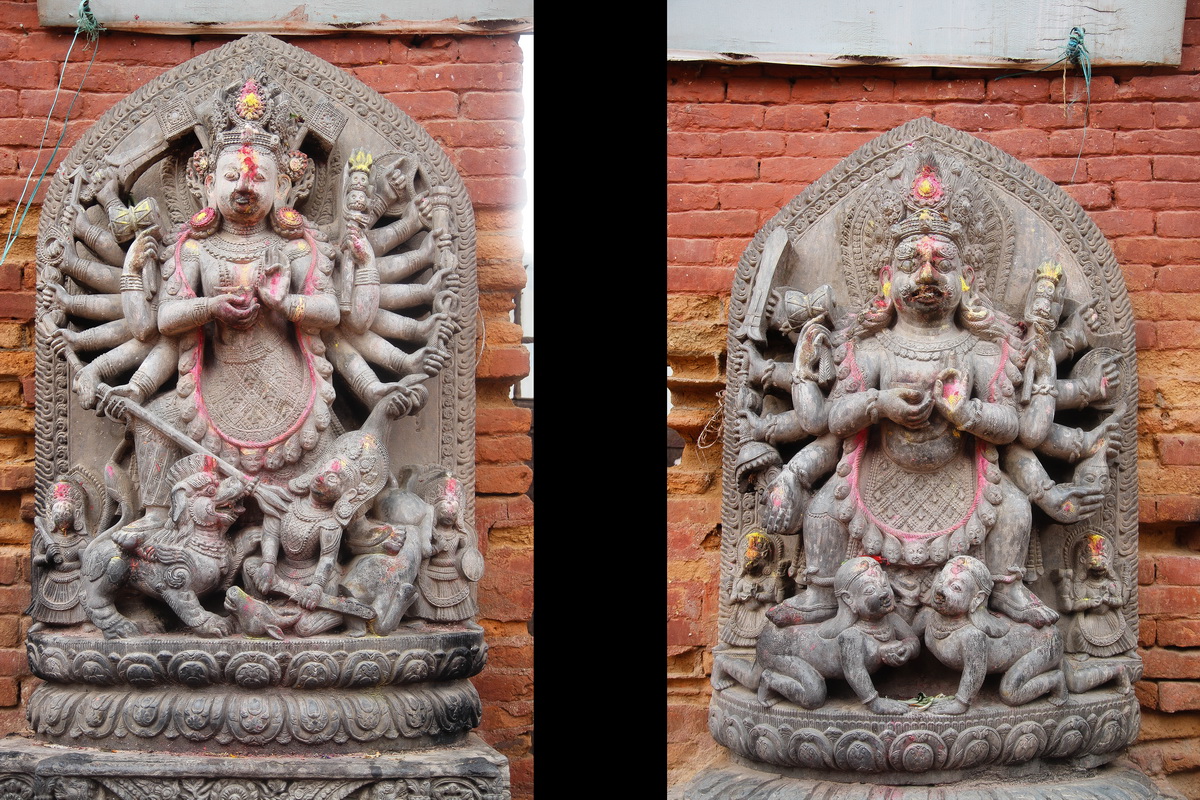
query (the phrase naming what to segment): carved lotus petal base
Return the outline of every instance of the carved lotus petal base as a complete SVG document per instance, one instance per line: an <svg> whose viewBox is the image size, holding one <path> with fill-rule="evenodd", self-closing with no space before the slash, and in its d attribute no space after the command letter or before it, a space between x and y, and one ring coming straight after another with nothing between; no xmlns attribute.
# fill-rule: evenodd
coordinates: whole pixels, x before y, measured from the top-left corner
<svg viewBox="0 0 1200 800"><path fill-rule="evenodd" d="M274 756L226 758L214 747L211 755L181 755L169 753L117 753L86 748L43 747L13 736L0 741L0 796L20 800L51 798L58 800L128 800L204 798L211 800L278 800L282 798L316 798L334 800L510 800L508 760L471 734L460 745L413 753L349 757Z"/></svg>
<svg viewBox="0 0 1200 800"><path fill-rule="evenodd" d="M855 699L835 698L819 709L807 710L785 701L764 709L753 692L736 685L714 693L709 716L709 728L716 740L736 755L763 764L763 768L782 767L801 777L828 778L831 773L843 773L847 780L876 780L881 783L928 784L958 781L992 766L1063 762L1095 766L1112 760L1136 738L1140 721L1139 705L1134 695L1100 690L1071 695L1066 705L1057 707L1042 699L1017 708L1004 705L988 687L965 714L950 716L917 711L903 716L885 716L871 713Z"/></svg>
<svg viewBox="0 0 1200 800"><path fill-rule="evenodd" d="M63 633L46 630L30 633L26 644L32 672L49 683L147 688L176 685L196 688L226 684L254 690L277 686L299 689L354 688L464 679L479 673L486 662L487 648L478 625L427 625L418 623L386 636L297 638L282 640L235 637L219 640L173 634L109 640L98 634Z"/></svg>
<svg viewBox="0 0 1200 800"><path fill-rule="evenodd" d="M44 740L61 744L119 749L153 749L183 753L226 752L241 754L297 753L307 748L319 748L321 753L390 752L459 743L481 720L480 697L468 680L446 682L329 689L320 692L279 687L264 692L229 686L196 688L173 686L145 689L126 686L111 687L44 684L31 696L28 711L31 728Z"/></svg>
<svg viewBox="0 0 1200 800"><path fill-rule="evenodd" d="M762 771L743 765L726 761L706 768L686 785L670 792L667 800L721 800L734 797L745 800L860 800L885 797L889 800L933 800L953 796L954 800L993 800L1011 797L1032 800L1164 800L1174 796L1162 793L1147 777L1131 767L1109 765L1090 773L1084 773L1065 766L1058 769L1024 770L1020 776L1007 775L1001 770L984 774L974 773L970 779L947 786L886 786L881 784L841 783L829 780L781 777L778 773Z"/></svg>

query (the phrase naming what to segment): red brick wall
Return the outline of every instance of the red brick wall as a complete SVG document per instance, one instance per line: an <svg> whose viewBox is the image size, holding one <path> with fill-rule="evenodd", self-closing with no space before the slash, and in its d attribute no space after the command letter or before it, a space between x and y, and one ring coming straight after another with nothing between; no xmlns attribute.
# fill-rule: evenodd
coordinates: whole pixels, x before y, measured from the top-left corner
<svg viewBox="0 0 1200 800"><path fill-rule="evenodd" d="M667 79L668 205L667 330L673 409L667 420L688 442L680 465L668 469L668 766L676 782L717 753L706 726L712 644L716 641L718 547L720 536L720 447L698 448L695 442L717 407L716 393L722 388L729 293L737 261L755 233L785 203L863 143L919 115L978 135L1052 179L1083 205L1109 239L1121 265L1135 310L1140 381L1139 432L1141 646L1147 670L1137 690L1143 706L1143 730L1132 756L1151 772L1162 772L1189 797L1200 798L1200 91L1200 0L1189 0L1181 67L1105 69L1093 75L1091 121L1074 184L1070 182L1082 138L1082 80L1068 76L1067 98L1079 100L1064 114L1062 72L996 80L1001 71L916 68L814 68L768 65L670 64Z"/></svg>
<svg viewBox="0 0 1200 800"><path fill-rule="evenodd" d="M481 619L490 647L489 665L475 681L485 704L481 735L511 760L514 798L532 798L532 639L526 627L532 610L532 504L524 494L530 483L530 411L512 406L508 388L528 371L528 356L511 316L514 298L526 282L522 265L521 210L524 201L522 132L521 53L516 36L481 37L340 35L328 37L287 37L287 41L338 65L383 94L427 129L463 175L477 214L480 303L486 336L478 373L477 462L477 528L489 568L480 586ZM34 243L38 220L36 207L22 227L23 236L0 269L0 734L25 729L23 702L37 681L28 674L23 639L29 620L21 616L29 601L29 543L32 530L33 442L32 323L35 278ZM36 158L37 147L71 34L39 27L35 1L0 2L0 225L7 234L24 180ZM133 90L171 68L234 38L130 34L114 31L101 34L98 54L72 115L58 161L101 114ZM62 117L92 53L76 45L51 125L44 159L62 130Z"/></svg>

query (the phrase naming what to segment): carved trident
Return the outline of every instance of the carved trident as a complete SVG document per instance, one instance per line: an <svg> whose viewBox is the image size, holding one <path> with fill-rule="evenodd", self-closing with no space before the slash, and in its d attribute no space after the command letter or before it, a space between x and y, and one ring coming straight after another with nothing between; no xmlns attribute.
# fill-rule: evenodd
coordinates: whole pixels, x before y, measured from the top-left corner
<svg viewBox="0 0 1200 800"><path fill-rule="evenodd" d="M451 230L451 207L453 201L449 187L437 186L429 189L426 196L429 207L429 213L432 229ZM433 313L446 312L452 319L456 319L460 301L452 290L441 290L435 297L432 306ZM456 265L456 261L451 242L438 241L437 245L436 266L437 270L453 270ZM438 350L443 350L448 346L449 336L439 336L436 346Z"/></svg>

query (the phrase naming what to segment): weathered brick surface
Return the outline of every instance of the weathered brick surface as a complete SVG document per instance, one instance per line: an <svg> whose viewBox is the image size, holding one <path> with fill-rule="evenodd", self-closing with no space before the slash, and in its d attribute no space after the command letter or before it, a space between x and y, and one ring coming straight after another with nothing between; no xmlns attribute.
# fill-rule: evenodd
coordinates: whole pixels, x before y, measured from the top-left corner
<svg viewBox="0 0 1200 800"><path fill-rule="evenodd" d="M733 272L754 233L776 211L855 149L891 127L924 115L975 134L1053 179L1086 208L1117 254L1133 304L1140 387L1138 460L1142 553L1137 576L1141 621L1139 640L1147 659L1146 677L1135 687L1150 725L1173 719L1172 746L1135 750L1136 756L1170 774L1187 796L1200 799L1200 761L1185 754L1200 751L1200 460L1200 187L1200 0L1189 0L1181 67L1100 70L1093 76L1091 116L1085 136L1081 80L1068 75L1066 111L1062 79L1041 74L996 80L1001 71L876 68L832 69L777 65L668 64L667 71L667 239L668 357L675 408L667 420L687 441L682 464L668 469L668 663L686 659L699 674L670 672L668 680L668 760L673 778L686 775L711 756L703 723L708 691L703 665L715 640L716 558L720 517L719 448L700 452L694 442L715 410L724 360L723 332Z"/></svg>
<svg viewBox="0 0 1200 800"><path fill-rule="evenodd" d="M481 736L511 759L513 797L532 798L532 638L524 628L532 613L532 533L533 511L525 492L531 481L530 411L512 406L508 387L529 371L528 354L507 328L514 297L525 284L519 242L520 210L524 201L521 78L521 52L515 36L377 36L350 33L332 36L283 38L340 66L388 98L426 128L466 178L475 208L479 238L481 305L493 329L478 378L480 471L476 521L482 547L495 532L484 586L480 591L481 622L489 632L500 625L501 639L489 638L494 658L478 683L485 710ZM35 295L34 238L38 220L35 206L0 273L0 734L25 729L23 702L36 682L28 673L22 640L29 621L21 616L29 601L29 543L31 531L33 471L32 440L33 364L31 319ZM35 0L0 1L0 222L7 232L28 171L36 162L40 173L61 130L72 94L84 76L90 51L74 50L47 133L47 148L37 153L71 33L39 28ZM90 125L127 94L176 65L228 42L232 37L157 36L109 31L101 35L100 48L75 105L56 164Z"/></svg>

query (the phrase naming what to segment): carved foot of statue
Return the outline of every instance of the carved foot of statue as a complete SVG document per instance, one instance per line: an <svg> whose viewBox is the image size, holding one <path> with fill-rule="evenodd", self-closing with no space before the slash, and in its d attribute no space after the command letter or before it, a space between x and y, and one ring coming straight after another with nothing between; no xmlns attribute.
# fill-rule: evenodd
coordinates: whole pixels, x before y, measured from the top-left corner
<svg viewBox="0 0 1200 800"><path fill-rule="evenodd" d="M783 699L782 696L775 692L771 685L775 674L768 670L763 670L757 692L757 697L758 701L765 709L775 705Z"/></svg>
<svg viewBox="0 0 1200 800"><path fill-rule="evenodd" d="M1136 679L1129 664L1122 664L1117 679L1117 683L1116 690L1118 694L1127 695L1132 691L1134 679Z"/></svg>
<svg viewBox="0 0 1200 800"><path fill-rule="evenodd" d="M762 676L763 671L755 662L748 659L733 657L726 654L720 654L715 657L711 682L714 689L719 691L729 688L735 684L739 684L752 690L760 690L763 684Z"/></svg>
<svg viewBox="0 0 1200 800"><path fill-rule="evenodd" d="M768 609L766 615L769 621L779 627L819 622L832 618L836 612L837 606L832 587L809 586L806 590Z"/></svg>
<svg viewBox="0 0 1200 800"><path fill-rule="evenodd" d="M904 702L888 698L881 697L878 697L866 704L869 709L876 714L885 715L904 715L909 713L913 709Z"/></svg>
<svg viewBox="0 0 1200 800"><path fill-rule="evenodd" d="M1059 613L1047 606L1018 580L1014 580L1010 583L996 582L989 604L993 610L1008 617L1014 621L1027 623L1039 628L1059 620Z"/></svg>
<svg viewBox="0 0 1200 800"><path fill-rule="evenodd" d="M200 636L211 638L222 638L230 636L233 633L235 625L232 619L213 614L209 614L208 618L201 624L193 628L193 631Z"/></svg>
<svg viewBox="0 0 1200 800"><path fill-rule="evenodd" d="M936 701L930 705L928 711L933 714L946 715L960 715L966 712L970 706L957 698L957 697Z"/></svg>
<svg viewBox="0 0 1200 800"><path fill-rule="evenodd" d="M720 691L735 685L736 681L725 672L724 665L724 658L718 655L714 660L711 678L711 684L714 690Z"/></svg>
<svg viewBox="0 0 1200 800"><path fill-rule="evenodd" d="M1059 671L1057 682L1055 686L1047 696L1047 702L1056 707L1061 707L1065 705L1068 699L1069 694L1065 679Z"/></svg>
<svg viewBox="0 0 1200 800"><path fill-rule="evenodd" d="M123 639L135 637L141 635L141 631L138 625L129 619L122 617L118 618L107 624L102 627L106 639Z"/></svg>

